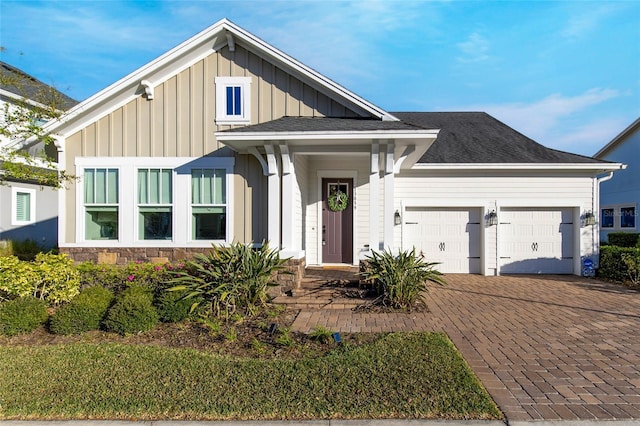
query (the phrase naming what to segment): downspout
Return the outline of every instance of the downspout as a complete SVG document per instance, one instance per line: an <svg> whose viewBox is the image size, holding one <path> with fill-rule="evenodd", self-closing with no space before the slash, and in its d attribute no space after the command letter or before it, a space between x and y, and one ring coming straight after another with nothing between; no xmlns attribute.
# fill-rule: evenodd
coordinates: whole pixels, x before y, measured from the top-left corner
<svg viewBox="0 0 640 426"><path fill-rule="evenodd" d="M600 188L600 184L609 180L613 178L614 172L610 171L606 176L599 178L594 178L593 183L593 187L594 195L592 205L592 211L594 215L596 215L597 221L596 219L597 228L592 227L592 254L594 258L598 262L594 262L596 268L599 268L599 242L597 245L595 241L596 237L596 230L599 239L600 225L600 204L599 200ZM625 169L627 165L623 165L620 169ZM598 250L596 251L596 246Z"/></svg>

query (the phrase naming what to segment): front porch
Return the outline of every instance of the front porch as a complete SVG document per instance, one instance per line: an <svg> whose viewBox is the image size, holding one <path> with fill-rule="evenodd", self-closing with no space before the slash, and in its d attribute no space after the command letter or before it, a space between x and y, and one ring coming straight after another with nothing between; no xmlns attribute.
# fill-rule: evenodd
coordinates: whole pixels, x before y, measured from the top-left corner
<svg viewBox="0 0 640 426"><path fill-rule="evenodd" d="M266 238L272 247L281 249L281 256L295 260L304 259L304 263L311 266L346 265L357 267L361 259L372 250L393 249L399 246L395 212L401 207L395 197L394 185L395 175L412 166L436 139L439 130L423 129L393 120L388 121L356 118L300 117L284 117L274 121L216 133L217 139L239 153L255 157L259 163L266 180L267 202L262 206L252 206L253 211L263 214L266 207ZM328 198L332 190L344 188L349 193L349 202L345 210L329 208Z"/></svg>
<svg viewBox="0 0 640 426"><path fill-rule="evenodd" d="M316 267L307 267L304 276L300 281L297 287L287 292L274 298L273 303L281 304L289 308L306 310L325 309L335 310L340 309L350 310L366 301L362 296L364 293L360 287L357 267L350 266L338 267Z"/></svg>

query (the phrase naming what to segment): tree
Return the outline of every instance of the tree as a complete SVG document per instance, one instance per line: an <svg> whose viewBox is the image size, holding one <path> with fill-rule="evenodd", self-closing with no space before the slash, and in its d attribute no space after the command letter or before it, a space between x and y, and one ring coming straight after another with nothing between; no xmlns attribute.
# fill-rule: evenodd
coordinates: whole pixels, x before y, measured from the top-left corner
<svg viewBox="0 0 640 426"><path fill-rule="evenodd" d="M0 106L0 186L11 180L27 181L56 188L64 187L68 183L75 180L75 177L57 169L57 153L53 137L45 133L42 127L47 121L61 117L65 111L77 103L53 87L45 84L13 66L0 61Z"/></svg>

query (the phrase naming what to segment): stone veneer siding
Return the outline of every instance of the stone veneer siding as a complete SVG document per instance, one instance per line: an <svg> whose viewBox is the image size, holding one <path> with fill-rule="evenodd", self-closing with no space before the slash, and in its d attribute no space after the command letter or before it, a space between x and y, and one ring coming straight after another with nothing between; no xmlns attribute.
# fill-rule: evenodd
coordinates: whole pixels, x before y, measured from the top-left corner
<svg viewBox="0 0 640 426"><path fill-rule="evenodd" d="M124 265L130 262L149 262L160 263L173 262L191 259L195 253L211 253L214 248L147 248L143 247L115 248L62 247L58 250L77 262L89 261L100 264L111 264ZM305 257L300 259L290 259L286 262L284 270L278 272L275 280L280 284L269 293L275 294L284 293L298 287L303 279L306 265Z"/></svg>

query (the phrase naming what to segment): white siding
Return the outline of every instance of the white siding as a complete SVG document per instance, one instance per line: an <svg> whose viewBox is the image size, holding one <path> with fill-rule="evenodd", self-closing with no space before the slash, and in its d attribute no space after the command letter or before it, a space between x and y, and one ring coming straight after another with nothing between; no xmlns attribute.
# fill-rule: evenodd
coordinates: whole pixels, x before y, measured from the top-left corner
<svg viewBox="0 0 640 426"><path fill-rule="evenodd" d="M549 176L533 176L531 172L492 173L492 175L468 174L456 177L444 172L433 173L429 176L425 176L428 172L409 171L397 176L395 181L396 209L409 206L452 207L478 207L483 209L485 215L494 208L500 216L500 207L570 207L581 213L592 209L593 181L591 177L556 174ZM483 256L484 262L483 274L490 275L496 273L499 248L497 244L499 226L488 226L484 224ZM592 227L580 227L576 234L580 236L580 241L575 238L581 256L591 256L595 250ZM402 248L402 226L396 226L394 234L394 247ZM578 217L576 226L580 226Z"/></svg>
<svg viewBox="0 0 640 426"><path fill-rule="evenodd" d="M294 158L294 168L296 175L296 179L294 185L295 194L294 205L294 219L297 226L294 228L294 240L298 249L305 249L305 234L302 230L306 229L307 219L304 213L309 200L308 193L304 189L309 188L308 165L308 158L297 154ZM283 224L283 226L287 226L287 224Z"/></svg>

